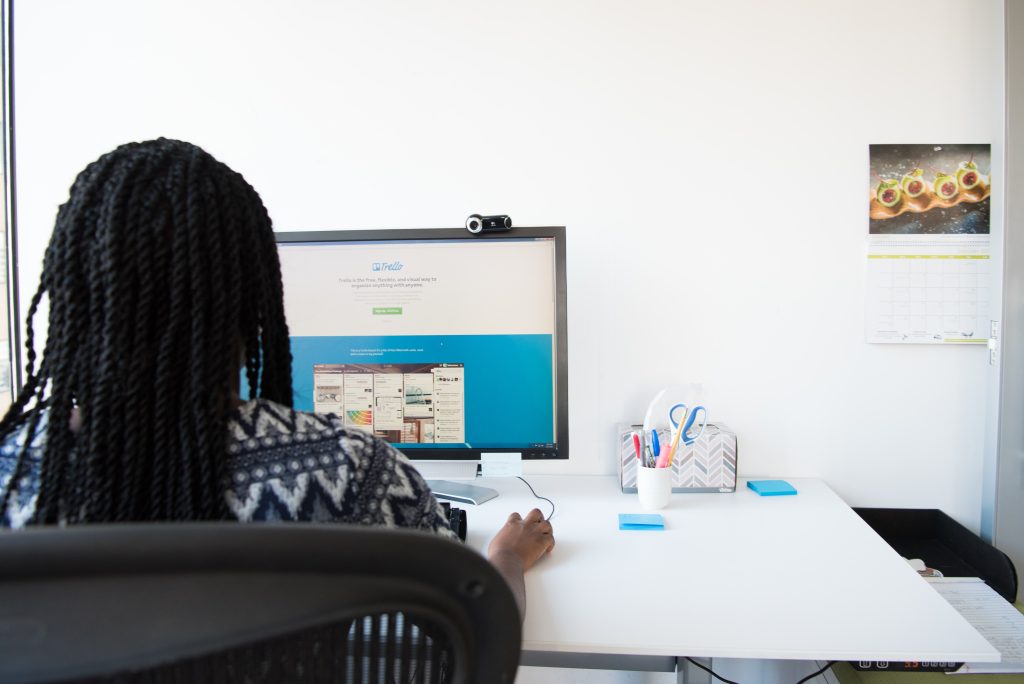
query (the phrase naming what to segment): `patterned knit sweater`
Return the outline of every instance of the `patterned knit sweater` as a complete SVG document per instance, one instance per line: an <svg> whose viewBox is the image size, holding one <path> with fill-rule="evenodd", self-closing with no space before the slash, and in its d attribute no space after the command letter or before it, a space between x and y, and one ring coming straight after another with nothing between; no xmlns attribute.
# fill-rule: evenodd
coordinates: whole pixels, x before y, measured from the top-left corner
<svg viewBox="0 0 1024 684"><path fill-rule="evenodd" d="M420 529L455 539L441 508L415 467L389 444L367 433L344 428L339 417L299 412L259 398L245 403L234 411L228 422L230 438L226 456L231 480L225 483L224 494L232 514L240 521L289 521L336 522ZM45 417L30 446L27 467L5 511L0 512L0 526L19 528L31 523L35 510L45 432ZM0 492L5 490L27 436L27 426L9 436L0 447Z"/></svg>

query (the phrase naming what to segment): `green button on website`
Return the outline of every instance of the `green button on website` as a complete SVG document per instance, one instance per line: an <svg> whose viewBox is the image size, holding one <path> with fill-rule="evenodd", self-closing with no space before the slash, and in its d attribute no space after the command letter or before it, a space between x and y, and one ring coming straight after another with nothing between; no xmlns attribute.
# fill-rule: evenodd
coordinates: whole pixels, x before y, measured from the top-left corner
<svg viewBox="0 0 1024 684"><path fill-rule="evenodd" d="M373 315L398 315L402 314L402 307L373 307Z"/></svg>

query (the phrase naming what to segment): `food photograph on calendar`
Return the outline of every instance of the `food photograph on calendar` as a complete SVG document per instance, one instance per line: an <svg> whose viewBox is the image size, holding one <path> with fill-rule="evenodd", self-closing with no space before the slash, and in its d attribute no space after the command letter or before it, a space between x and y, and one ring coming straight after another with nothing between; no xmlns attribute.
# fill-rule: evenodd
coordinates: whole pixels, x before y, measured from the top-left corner
<svg viewBox="0 0 1024 684"><path fill-rule="evenodd" d="M989 144L908 145L874 144L870 146L869 215L869 233L875 235L988 235L990 231L991 154Z"/></svg>

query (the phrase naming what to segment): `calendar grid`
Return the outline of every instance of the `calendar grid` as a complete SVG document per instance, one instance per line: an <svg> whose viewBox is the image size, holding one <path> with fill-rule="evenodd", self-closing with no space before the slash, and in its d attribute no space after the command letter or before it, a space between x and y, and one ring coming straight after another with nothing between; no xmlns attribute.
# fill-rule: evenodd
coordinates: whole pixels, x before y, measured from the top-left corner
<svg viewBox="0 0 1024 684"><path fill-rule="evenodd" d="M973 239L953 242L930 240L873 240L869 248L867 276L868 303L867 340L871 342L985 344L988 338L990 286L990 260L987 241Z"/></svg>

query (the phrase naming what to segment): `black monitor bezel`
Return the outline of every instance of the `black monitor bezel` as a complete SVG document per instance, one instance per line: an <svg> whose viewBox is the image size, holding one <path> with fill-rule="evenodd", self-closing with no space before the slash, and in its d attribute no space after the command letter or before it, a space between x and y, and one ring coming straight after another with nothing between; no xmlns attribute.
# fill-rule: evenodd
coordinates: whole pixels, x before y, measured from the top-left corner
<svg viewBox="0 0 1024 684"><path fill-rule="evenodd" d="M564 226L542 226L538 227L515 227L506 232L489 232L473 234L464 228L362 229L356 230L302 231L275 231L275 241L280 243L321 242L367 242L397 240L498 240L524 238L553 238L555 246L556 326L556 369L555 373L556 419L556 441L554 449L480 448L461 448L455 449L433 448L428 451L415 449L402 450L401 445L393 445L413 461L480 461L480 453L521 453L524 460L561 460L569 458L567 325L566 250Z"/></svg>

